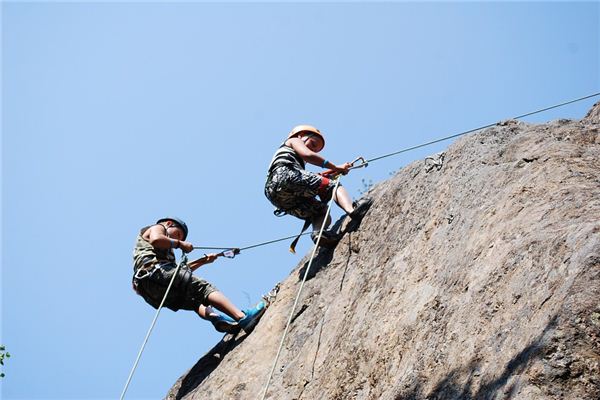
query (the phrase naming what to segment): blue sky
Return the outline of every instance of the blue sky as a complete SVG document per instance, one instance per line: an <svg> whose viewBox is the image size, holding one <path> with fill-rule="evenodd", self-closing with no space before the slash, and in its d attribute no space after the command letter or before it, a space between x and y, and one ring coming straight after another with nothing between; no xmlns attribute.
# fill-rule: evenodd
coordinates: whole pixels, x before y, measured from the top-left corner
<svg viewBox="0 0 600 400"><path fill-rule="evenodd" d="M334 162L350 161L359 155L373 157L599 91L599 2L339 3L102 3L2 2L2 289L1 340L13 356L8 360L0 393L3 399L117 399L154 313L130 288L132 246L138 229L168 214L186 219L194 245L243 246L297 233L302 223L291 217L275 218L263 192L265 172L273 152L294 125L305 122L318 126L328 138L324 154ZM127 394L130 399L162 398L175 381L221 338L211 325L189 313L164 310ZM303 239L295 256L287 252L287 242L247 251L233 260L222 259L197 271L243 308L250 305L285 277L310 248L310 241ZM352 196L358 196L364 181L380 182L408 163L448 147L448 142L380 161L343 179ZM597 98L528 118L532 123L560 118L581 118Z"/></svg>

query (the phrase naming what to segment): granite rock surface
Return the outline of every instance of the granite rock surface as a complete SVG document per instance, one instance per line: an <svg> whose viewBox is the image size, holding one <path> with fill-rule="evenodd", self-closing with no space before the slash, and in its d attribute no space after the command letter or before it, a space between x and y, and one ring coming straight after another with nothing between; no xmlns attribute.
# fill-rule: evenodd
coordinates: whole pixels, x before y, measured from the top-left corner
<svg viewBox="0 0 600 400"><path fill-rule="evenodd" d="M537 125L510 120L456 141L442 154L407 165L392 178L370 189L375 202L357 230L346 234L334 251L320 250L311 268L265 398L270 399L557 399L600 399L600 102L581 120L559 120ZM176 382L166 399L261 399L263 391L308 260L306 256L281 285L276 299L251 335L227 336Z"/></svg>

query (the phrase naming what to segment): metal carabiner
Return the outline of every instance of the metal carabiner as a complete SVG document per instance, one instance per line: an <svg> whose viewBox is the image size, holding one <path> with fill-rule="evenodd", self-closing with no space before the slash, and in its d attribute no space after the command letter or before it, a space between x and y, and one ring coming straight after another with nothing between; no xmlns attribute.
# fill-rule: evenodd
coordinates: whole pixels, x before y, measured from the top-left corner
<svg viewBox="0 0 600 400"><path fill-rule="evenodd" d="M351 167L348 170L348 171L368 166L368 162L363 158L365 157L360 156L350 163ZM319 173L319 175L333 179L338 177L341 173L333 170L326 170L326 171ZM361 161L361 164L354 166L356 162Z"/></svg>
<svg viewBox="0 0 600 400"><path fill-rule="evenodd" d="M359 156L350 164L352 165L349 169L349 170L361 168L369 166L368 161L366 161L363 156ZM355 166L354 164L358 162L359 161L361 161L361 164Z"/></svg>

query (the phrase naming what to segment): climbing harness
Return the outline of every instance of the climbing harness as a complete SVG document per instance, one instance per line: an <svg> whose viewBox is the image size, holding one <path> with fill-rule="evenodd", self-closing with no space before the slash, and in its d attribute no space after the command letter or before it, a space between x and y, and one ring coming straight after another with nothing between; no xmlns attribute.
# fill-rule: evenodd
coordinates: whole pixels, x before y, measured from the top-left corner
<svg viewBox="0 0 600 400"><path fill-rule="evenodd" d="M161 263L150 257L146 257L151 260L145 262L142 266L136 270L132 282L133 290L144 299L144 300L155 308L159 308L160 300L141 290L140 285L143 281L147 279L160 286L165 287L163 280L155 276L160 269L168 273L172 268L172 262ZM185 293L185 292L193 277L193 271L186 265L182 265L179 269L175 268L173 285L173 289L178 293ZM177 310L177 305L181 298L175 297L174 296L166 307L173 310Z"/></svg>
<svg viewBox="0 0 600 400"><path fill-rule="evenodd" d="M136 287L138 282L152 275L156 270L156 269L160 268L160 264L152 257L147 257L141 260L142 266L135 271L134 278L134 284Z"/></svg>
<svg viewBox="0 0 600 400"><path fill-rule="evenodd" d="M295 249L298 242L300 238L308 228L311 224L311 220L306 220L304 223L302 228L300 232L295 238L290 245L289 250L292 254L296 254L296 250ZM324 227L325 223L323 223Z"/></svg>
<svg viewBox="0 0 600 400"><path fill-rule="evenodd" d="M266 395L275 369L282 350L284 342L288 332L298 303L305 283L314 259L318 245L324 230L326 224L323 224L319 232L317 242L314 244L311 256L298 291L297 295L284 330L277 353L265 386L261 399L264 400ZM329 202L325 217L325 221L329 215L334 195ZM333 190L334 194L338 187L341 180L337 179Z"/></svg>
<svg viewBox="0 0 600 400"><path fill-rule="evenodd" d="M290 245L289 250L292 254L296 254L296 246L300 238L308 228L311 224L311 220L306 220L299 234L298 234ZM318 174L325 178L330 179L338 179L341 173L341 172L330 169ZM354 168L360 168L369 166L368 164L362 156L355 159L350 165L353 166L359 161L362 163L358 165ZM339 184L339 179L335 186L334 193ZM315 242L320 244L320 238ZM332 196L332 200L333 198L336 196ZM280 209L275 211L281 211ZM326 215L325 221L327 217Z"/></svg>
<svg viewBox="0 0 600 400"><path fill-rule="evenodd" d="M187 256L182 250L182 254L180 262L179 262L166 290L162 300L157 309L156 313L140 349L121 395L119 400L123 400L127 391L133 376L141 358L143 352L147 343L151 333L155 325L161 310L163 306L172 287L176 277L178 276L179 270L187 265Z"/></svg>

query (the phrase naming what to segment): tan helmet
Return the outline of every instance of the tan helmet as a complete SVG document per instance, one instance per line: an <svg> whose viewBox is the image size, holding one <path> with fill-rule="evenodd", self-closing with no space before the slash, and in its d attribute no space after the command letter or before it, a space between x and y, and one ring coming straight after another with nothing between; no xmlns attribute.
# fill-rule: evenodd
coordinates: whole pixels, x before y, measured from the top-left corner
<svg viewBox="0 0 600 400"><path fill-rule="evenodd" d="M304 132L309 132L317 135L321 138L323 142L323 146L322 148L318 150L320 151L324 148L325 144L325 139L323 135L316 127L309 125L298 125L292 129L288 136L288 139L295 137Z"/></svg>

